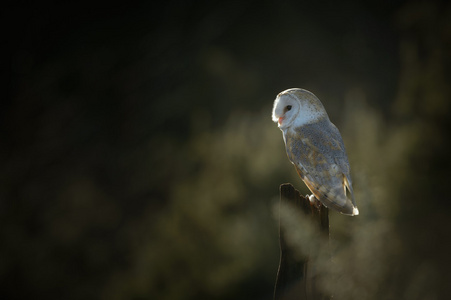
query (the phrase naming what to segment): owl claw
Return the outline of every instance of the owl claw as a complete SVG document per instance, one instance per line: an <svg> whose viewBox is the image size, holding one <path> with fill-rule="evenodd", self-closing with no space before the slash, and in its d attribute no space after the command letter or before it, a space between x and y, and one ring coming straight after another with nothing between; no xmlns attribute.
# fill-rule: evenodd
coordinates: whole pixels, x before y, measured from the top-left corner
<svg viewBox="0 0 451 300"><path fill-rule="evenodd" d="M308 195L307 193L306 198L308 198L311 204L312 205L313 205L317 208L319 208L321 206L321 202L318 200L317 199L312 193L312 195Z"/></svg>

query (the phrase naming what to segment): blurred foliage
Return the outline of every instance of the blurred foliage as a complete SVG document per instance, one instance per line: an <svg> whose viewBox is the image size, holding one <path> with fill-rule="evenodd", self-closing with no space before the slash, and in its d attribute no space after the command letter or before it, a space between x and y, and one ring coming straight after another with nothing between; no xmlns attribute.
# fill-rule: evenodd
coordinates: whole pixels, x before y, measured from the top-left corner
<svg viewBox="0 0 451 300"><path fill-rule="evenodd" d="M291 181L304 195L308 192L286 157L281 134L270 118L272 102L278 92L293 86L312 90L322 101L346 142L360 215L353 218L330 212L332 262L321 265L322 287L337 299L442 299L450 296L451 208L447 187L451 180L449 153L451 58L451 7L444 2L365 2L353 1L317 3L307 2L204 2L174 1L158 6L148 3L140 6L52 5L13 5L2 12L2 20L15 28L3 33L7 43L7 80L1 113L0 182L0 271L2 299L271 299L278 261L278 220L279 212L293 237L294 246L320 248L314 231L289 210L278 205L278 186Z"/></svg>

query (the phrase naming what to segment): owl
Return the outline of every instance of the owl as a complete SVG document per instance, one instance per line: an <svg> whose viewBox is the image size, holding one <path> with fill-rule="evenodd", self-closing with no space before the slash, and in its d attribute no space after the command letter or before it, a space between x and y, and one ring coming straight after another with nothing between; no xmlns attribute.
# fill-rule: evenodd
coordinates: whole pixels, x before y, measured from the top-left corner
<svg viewBox="0 0 451 300"><path fill-rule="evenodd" d="M342 138L336 126L330 121L325 109L319 99L312 93L304 89L292 88L279 93L275 99L272 114L272 120L277 123L283 134L287 155L301 178L309 189L313 193L309 198L311 202L319 201L327 207L332 208L346 215L358 215L359 212L355 203L350 172L350 167ZM346 196L349 191L349 197Z"/></svg>

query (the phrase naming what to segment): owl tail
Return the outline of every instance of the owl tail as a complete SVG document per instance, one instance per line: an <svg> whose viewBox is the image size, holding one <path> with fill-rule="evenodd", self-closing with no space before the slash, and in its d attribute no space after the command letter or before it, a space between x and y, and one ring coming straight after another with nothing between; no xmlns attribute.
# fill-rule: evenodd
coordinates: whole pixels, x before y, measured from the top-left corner
<svg viewBox="0 0 451 300"><path fill-rule="evenodd" d="M326 198L319 195L319 200L327 207L336 210L342 214L352 216L358 215L360 213L359 212L358 208L354 205L352 203L349 199L346 199L345 204L343 205L338 204L343 201L337 201L337 199ZM316 194L315 197L317 197Z"/></svg>
<svg viewBox="0 0 451 300"><path fill-rule="evenodd" d="M352 203L349 199L345 199L348 201L346 201L344 206L340 205L335 202L328 199L323 199L322 202L328 207L330 207L345 215L354 216L359 214L359 212L358 208L354 205Z"/></svg>
<svg viewBox="0 0 451 300"><path fill-rule="evenodd" d="M349 201L345 207L345 211L340 211L342 214L354 216L359 215L359 211L357 207L353 205L352 205Z"/></svg>
<svg viewBox="0 0 451 300"><path fill-rule="evenodd" d="M336 210L341 213L347 215L354 216L360 214L356 206L353 202L352 187L349 191L351 195L351 200L346 195L346 187L344 184L344 190L342 190L341 185L331 189L328 189L324 186L315 185L307 176L303 178L304 182L317 199L327 207Z"/></svg>
<svg viewBox="0 0 451 300"><path fill-rule="evenodd" d="M355 202L353 190L352 185L350 182L350 181L347 176L343 175L344 184L343 185L345 197L347 195L346 188L349 192L351 200L351 204L353 208L352 210L352 214L350 215L359 215L359 211L357 207ZM349 201L347 201L347 204L349 204Z"/></svg>

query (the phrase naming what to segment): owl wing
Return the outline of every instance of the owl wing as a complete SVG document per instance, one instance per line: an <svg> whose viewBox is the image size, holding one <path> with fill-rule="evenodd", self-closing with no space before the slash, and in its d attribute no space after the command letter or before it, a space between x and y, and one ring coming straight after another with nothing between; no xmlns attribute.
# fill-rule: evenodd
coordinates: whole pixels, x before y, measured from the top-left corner
<svg viewBox="0 0 451 300"><path fill-rule="evenodd" d="M305 125L286 132L285 141L287 153L290 160L295 166L297 172L306 185L315 196L319 200L325 205L333 208L345 214L356 214L355 205L350 174L350 169L343 141L338 130L329 120ZM350 199L346 197L346 187L349 191Z"/></svg>

